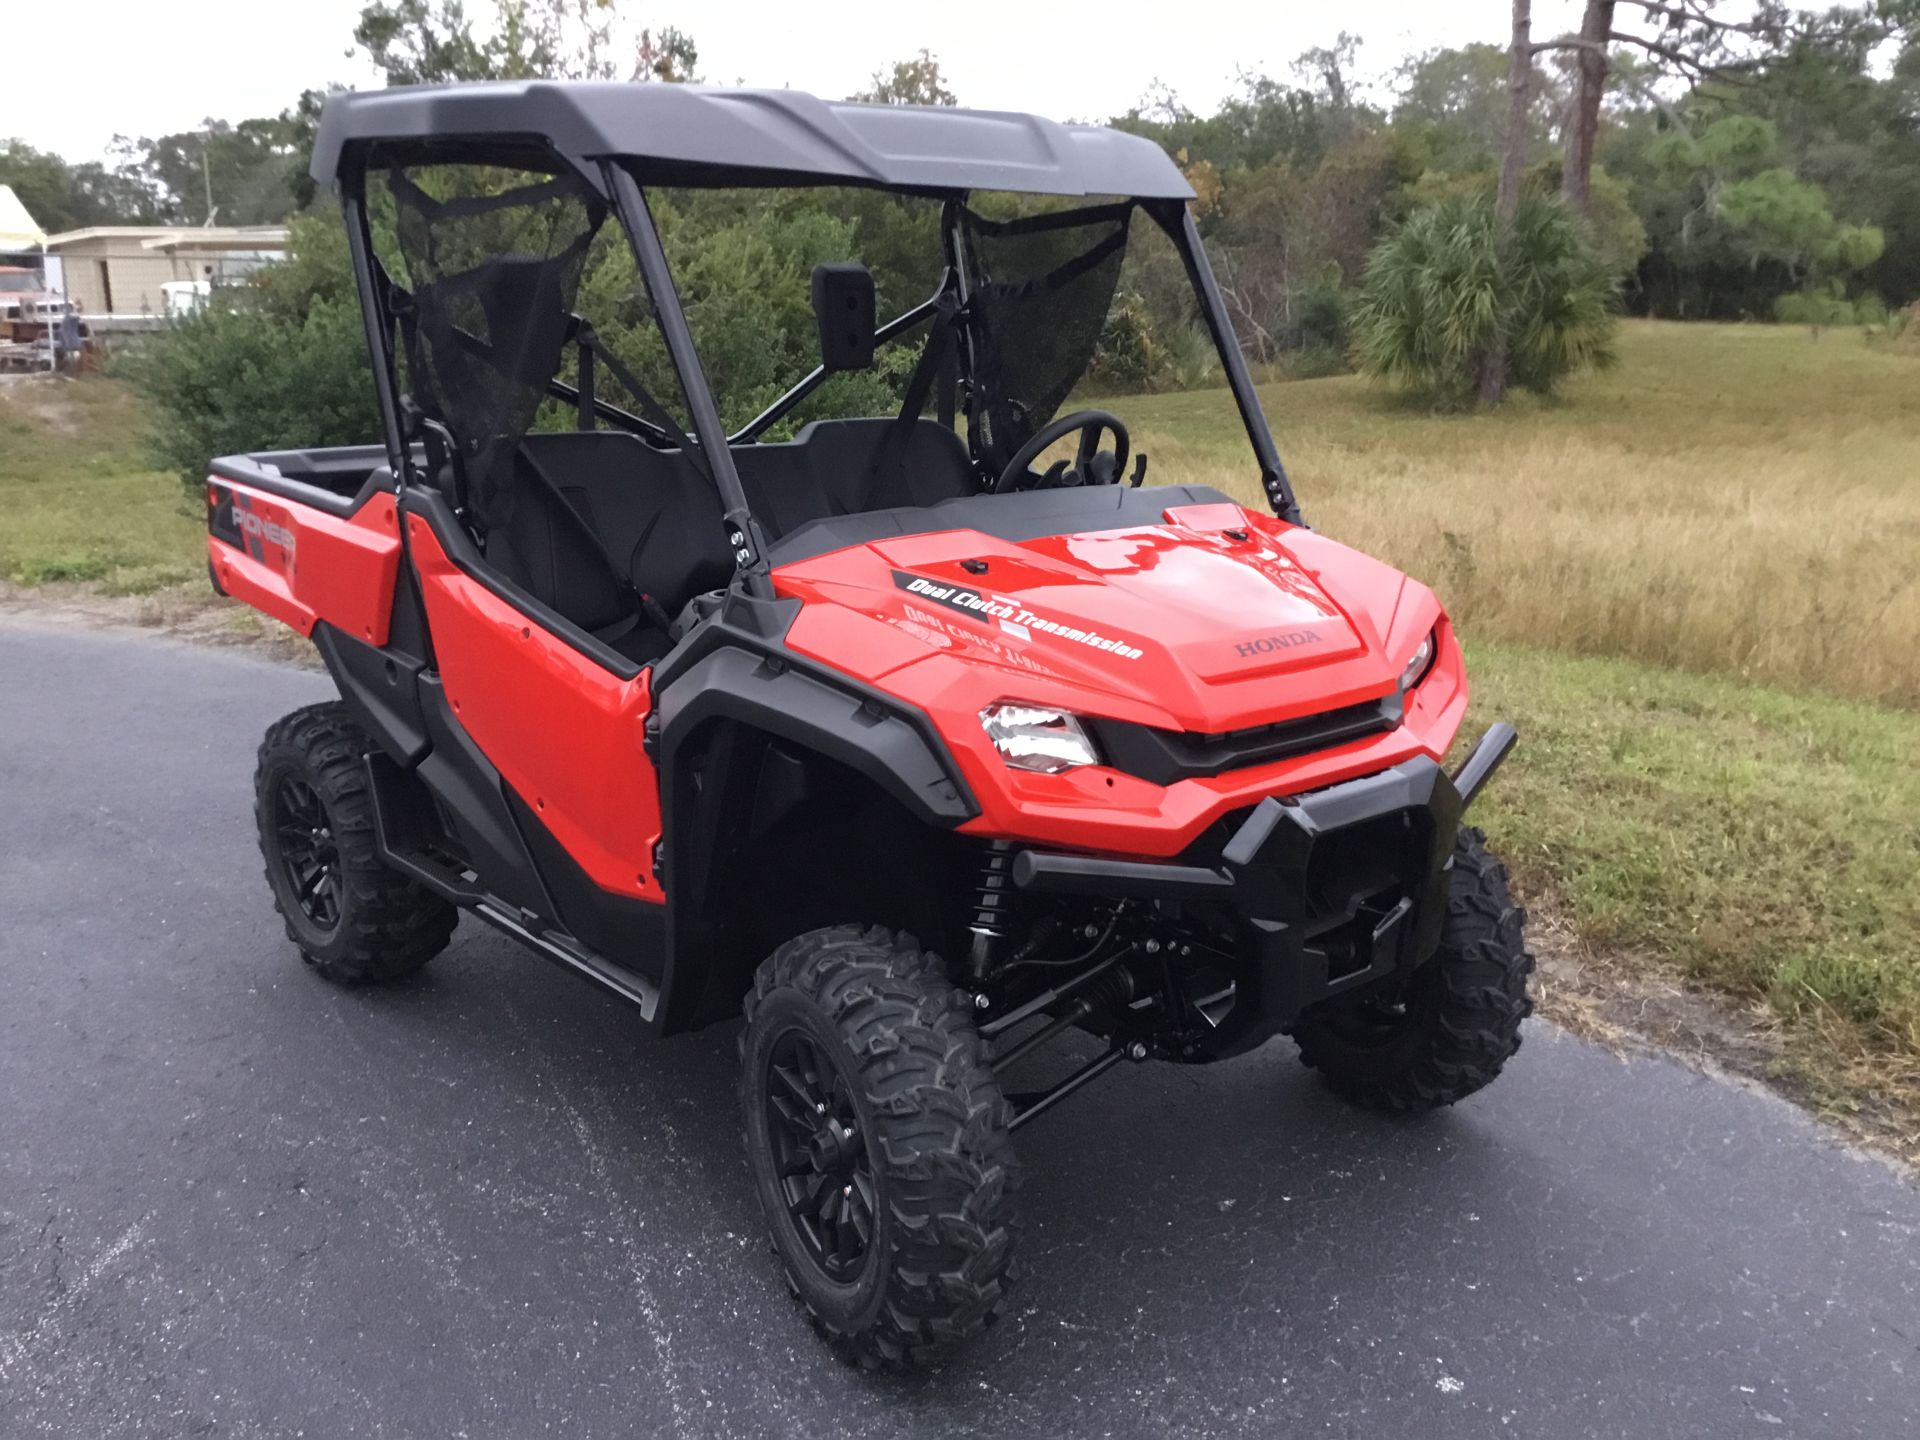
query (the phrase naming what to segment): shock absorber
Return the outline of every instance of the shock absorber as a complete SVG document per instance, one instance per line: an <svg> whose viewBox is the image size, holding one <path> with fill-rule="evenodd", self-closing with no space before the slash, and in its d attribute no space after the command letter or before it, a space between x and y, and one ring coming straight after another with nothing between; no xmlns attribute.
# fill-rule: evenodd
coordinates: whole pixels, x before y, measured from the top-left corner
<svg viewBox="0 0 1920 1440"><path fill-rule="evenodd" d="M989 843L983 857L975 888L969 926L972 937L969 958L969 978L975 985L983 983L993 970L998 950L1007 933L1012 893L1010 872L1012 852L1008 841L996 840Z"/></svg>

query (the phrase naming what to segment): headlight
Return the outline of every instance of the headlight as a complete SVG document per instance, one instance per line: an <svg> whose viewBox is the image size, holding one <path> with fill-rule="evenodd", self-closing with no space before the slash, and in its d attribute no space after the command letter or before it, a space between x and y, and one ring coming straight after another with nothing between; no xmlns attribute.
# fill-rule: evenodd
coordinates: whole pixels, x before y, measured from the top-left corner
<svg viewBox="0 0 1920 1440"><path fill-rule="evenodd" d="M1099 756L1076 716L1061 710L1002 700L981 711L981 724L1004 760L1012 768L1051 774L1079 766L1099 764Z"/></svg>
<svg viewBox="0 0 1920 1440"><path fill-rule="evenodd" d="M1435 632L1430 632L1422 641L1401 673L1398 682L1399 690L1403 693L1408 692L1424 678L1433 661L1437 648Z"/></svg>

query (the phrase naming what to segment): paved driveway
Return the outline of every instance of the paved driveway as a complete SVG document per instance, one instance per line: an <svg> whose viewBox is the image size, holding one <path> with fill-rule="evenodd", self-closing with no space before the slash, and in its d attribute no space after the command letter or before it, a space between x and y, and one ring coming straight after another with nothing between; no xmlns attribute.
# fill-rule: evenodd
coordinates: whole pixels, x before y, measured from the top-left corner
<svg viewBox="0 0 1920 1440"><path fill-rule="evenodd" d="M387 992L344 993L304 973L272 915L251 832L249 783L258 734L279 713L329 693L323 677L133 636L0 628L0 1434L10 1436L1080 1435L1912 1437L1920 1426L1920 1193L1780 1102L1658 1061L1624 1062L1539 1023L1501 1084L1450 1112L1410 1126L1344 1110L1279 1045L1211 1072L1127 1067L1018 1137L1028 1163L1024 1283L1009 1325L955 1363L909 1379L863 1377L828 1358L788 1300L761 1235L734 1129L732 1028L654 1044L628 1010L471 922L420 980Z"/></svg>

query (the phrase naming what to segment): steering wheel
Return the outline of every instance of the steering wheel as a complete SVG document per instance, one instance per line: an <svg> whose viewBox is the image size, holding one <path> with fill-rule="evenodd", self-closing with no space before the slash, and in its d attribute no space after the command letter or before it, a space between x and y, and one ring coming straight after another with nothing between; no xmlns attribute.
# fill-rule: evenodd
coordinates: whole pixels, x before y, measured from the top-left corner
<svg viewBox="0 0 1920 1440"><path fill-rule="evenodd" d="M1059 417L1042 427L1012 458L989 491L998 494L1055 484L1115 483L1123 474L1131 451L1128 428L1113 413L1090 408ZM1071 470L1067 472L1064 460L1049 468L1044 477L1034 475L1030 466L1048 447L1077 430L1083 432ZM1092 467L1099 450L1099 440L1106 431L1115 437L1114 461L1111 473L1096 479ZM1063 471L1077 478L1065 481Z"/></svg>

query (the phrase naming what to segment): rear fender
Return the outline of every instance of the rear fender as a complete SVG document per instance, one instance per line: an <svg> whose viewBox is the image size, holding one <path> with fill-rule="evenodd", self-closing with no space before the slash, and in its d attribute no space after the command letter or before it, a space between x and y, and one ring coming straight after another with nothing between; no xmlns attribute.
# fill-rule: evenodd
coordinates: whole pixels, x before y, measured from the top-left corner
<svg viewBox="0 0 1920 1440"><path fill-rule="evenodd" d="M215 587L310 637L321 620L359 641L377 647L388 644L394 594L402 562L395 496L388 490L368 489L350 513L335 514L298 500L216 476L207 483L209 565Z"/></svg>

